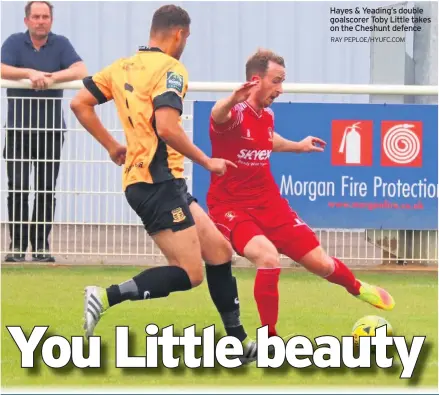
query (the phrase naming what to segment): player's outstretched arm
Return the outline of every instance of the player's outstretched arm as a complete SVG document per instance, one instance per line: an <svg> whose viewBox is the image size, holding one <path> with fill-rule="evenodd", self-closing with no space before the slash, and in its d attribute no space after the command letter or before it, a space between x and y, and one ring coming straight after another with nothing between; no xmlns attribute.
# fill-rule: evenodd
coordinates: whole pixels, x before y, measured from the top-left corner
<svg viewBox="0 0 439 395"><path fill-rule="evenodd" d="M231 112L232 108L237 104L247 100L251 92L251 89L259 83L259 81L254 81L250 82L246 82L237 89L228 97L217 101L212 109L211 114L213 121L217 124L221 124L225 123L230 120L232 115Z"/></svg>
<svg viewBox="0 0 439 395"><path fill-rule="evenodd" d="M76 95L71 102L70 107L73 112L80 123L108 152L111 158L116 164L120 165L124 164L125 160L126 148L118 143L102 124L95 111L95 106L99 104L97 99L85 88L82 88Z"/></svg>
<svg viewBox="0 0 439 395"><path fill-rule="evenodd" d="M311 136L307 137L299 142L292 141L284 138L277 133L274 133L273 140L273 151L276 152L306 153L307 152L323 152L326 145L326 142L319 138Z"/></svg>
<svg viewBox="0 0 439 395"><path fill-rule="evenodd" d="M161 107L155 111L155 123L158 136L168 145L186 157L204 167L208 170L217 174L223 175L227 169L227 166L238 167L234 164L227 160L209 157L195 145L190 140L179 122L180 114L178 110L172 107Z"/></svg>

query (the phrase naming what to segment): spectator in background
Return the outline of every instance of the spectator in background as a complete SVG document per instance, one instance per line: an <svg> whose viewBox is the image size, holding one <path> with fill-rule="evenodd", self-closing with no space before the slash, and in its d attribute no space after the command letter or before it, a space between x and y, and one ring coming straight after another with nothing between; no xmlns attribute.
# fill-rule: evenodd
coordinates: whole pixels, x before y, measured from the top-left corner
<svg viewBox="0 0 439 395"><path fill-rule="evenodd" d="M60 166L60 160L66 127L62 110L63 90L48 89L54 84L82 79L88 75L87 70L82 60L66 37L52 33L53 7L48 1L31 1L26 4L24 22L28 29L25 33L14 33L6 39L1 48L1 78L11 80L30 79L33 89L7 89L8 109L4 155L7 165L8 189L8 213L10 224L9 228L11 240L10 251L4 260L8 262L24 262L30 234L34 262L54 262L55 258L51 255L48 241L55 212L55 188ZM33 161L35 197L32 218L29 225L29 210L28 203L31 167Z"/></svg>

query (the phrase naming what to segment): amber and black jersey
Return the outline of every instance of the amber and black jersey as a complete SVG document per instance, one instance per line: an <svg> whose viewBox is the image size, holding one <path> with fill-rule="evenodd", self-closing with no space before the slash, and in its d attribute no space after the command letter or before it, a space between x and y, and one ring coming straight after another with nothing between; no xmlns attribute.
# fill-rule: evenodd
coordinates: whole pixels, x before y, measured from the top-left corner
<svg viewBox="0 0 439 395"><path fill-rule="evenodd" d="M130 57L119 59L91 77L84 78L84 85L101 104L110 100L114 101L126 137L127 149L125 167L123 175L123 189L132 184L142 182L152 184L183 177L184 156L179 153L164 143L158 136L155 129L154 114L155 110L162 107L171 107L177 109L181 115L183 106L182 102L187 90L188 82L188 73L182 63L157 48L141 47L137 53Z"/></svg>

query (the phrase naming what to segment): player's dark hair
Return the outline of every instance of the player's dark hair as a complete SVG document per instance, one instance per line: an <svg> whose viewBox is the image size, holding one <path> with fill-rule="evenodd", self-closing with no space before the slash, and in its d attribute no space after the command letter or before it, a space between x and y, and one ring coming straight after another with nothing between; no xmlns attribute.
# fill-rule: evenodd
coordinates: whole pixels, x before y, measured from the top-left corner
<svg viewBox="0 0 439 395"><path fill-rule="evenodd" d="M264 76L267 70L270 61L275 63L285 68L285 63L284 58L269 50L260 49L248 59L246 65L246 77L247 81L250 81L253 75L257 74L261 76Z"/></svg>
<svg viewBox="0 0 439 395"><path fill-rule="evenodd" d="M53 18L53 6L50 2L46 1L30 1L26 4L25 9L25 15L28 19L31 14L31 9L33 4L36 3L43 3L47 5L49 7L51 18Z"/></svg>
<svg viewBox="0 0 439 395"><path fill-rule="evenodd" d="M156 10L153 16L151 27L151 33L164 32L176 27L182 27L184 28L189 26L191 22L189 15L185 10L178 6L174 5L165 5Z"/></svg>

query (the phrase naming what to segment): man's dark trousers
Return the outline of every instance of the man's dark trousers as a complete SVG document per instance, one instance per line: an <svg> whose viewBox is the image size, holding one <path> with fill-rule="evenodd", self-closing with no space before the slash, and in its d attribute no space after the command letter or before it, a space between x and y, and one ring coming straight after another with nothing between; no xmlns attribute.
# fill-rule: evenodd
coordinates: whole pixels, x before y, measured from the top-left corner
<svg viewBox="0 0 439 395"><path fill-rule="evenodd" d="M60 166L60 160L64 138L63 132L39 130L28 131L16 130L7 130L4 156L7 166L8 188L8 212L10 224L9 228L11 240L11 249L19 249L24 253L28 246L29 234L33 252L40 250L49 251L49 244L48 240L52 227L56 205L55 192ZM35 197L33 208L32 218L29 225L29 201L30 179L33 169Z"/></svg>

